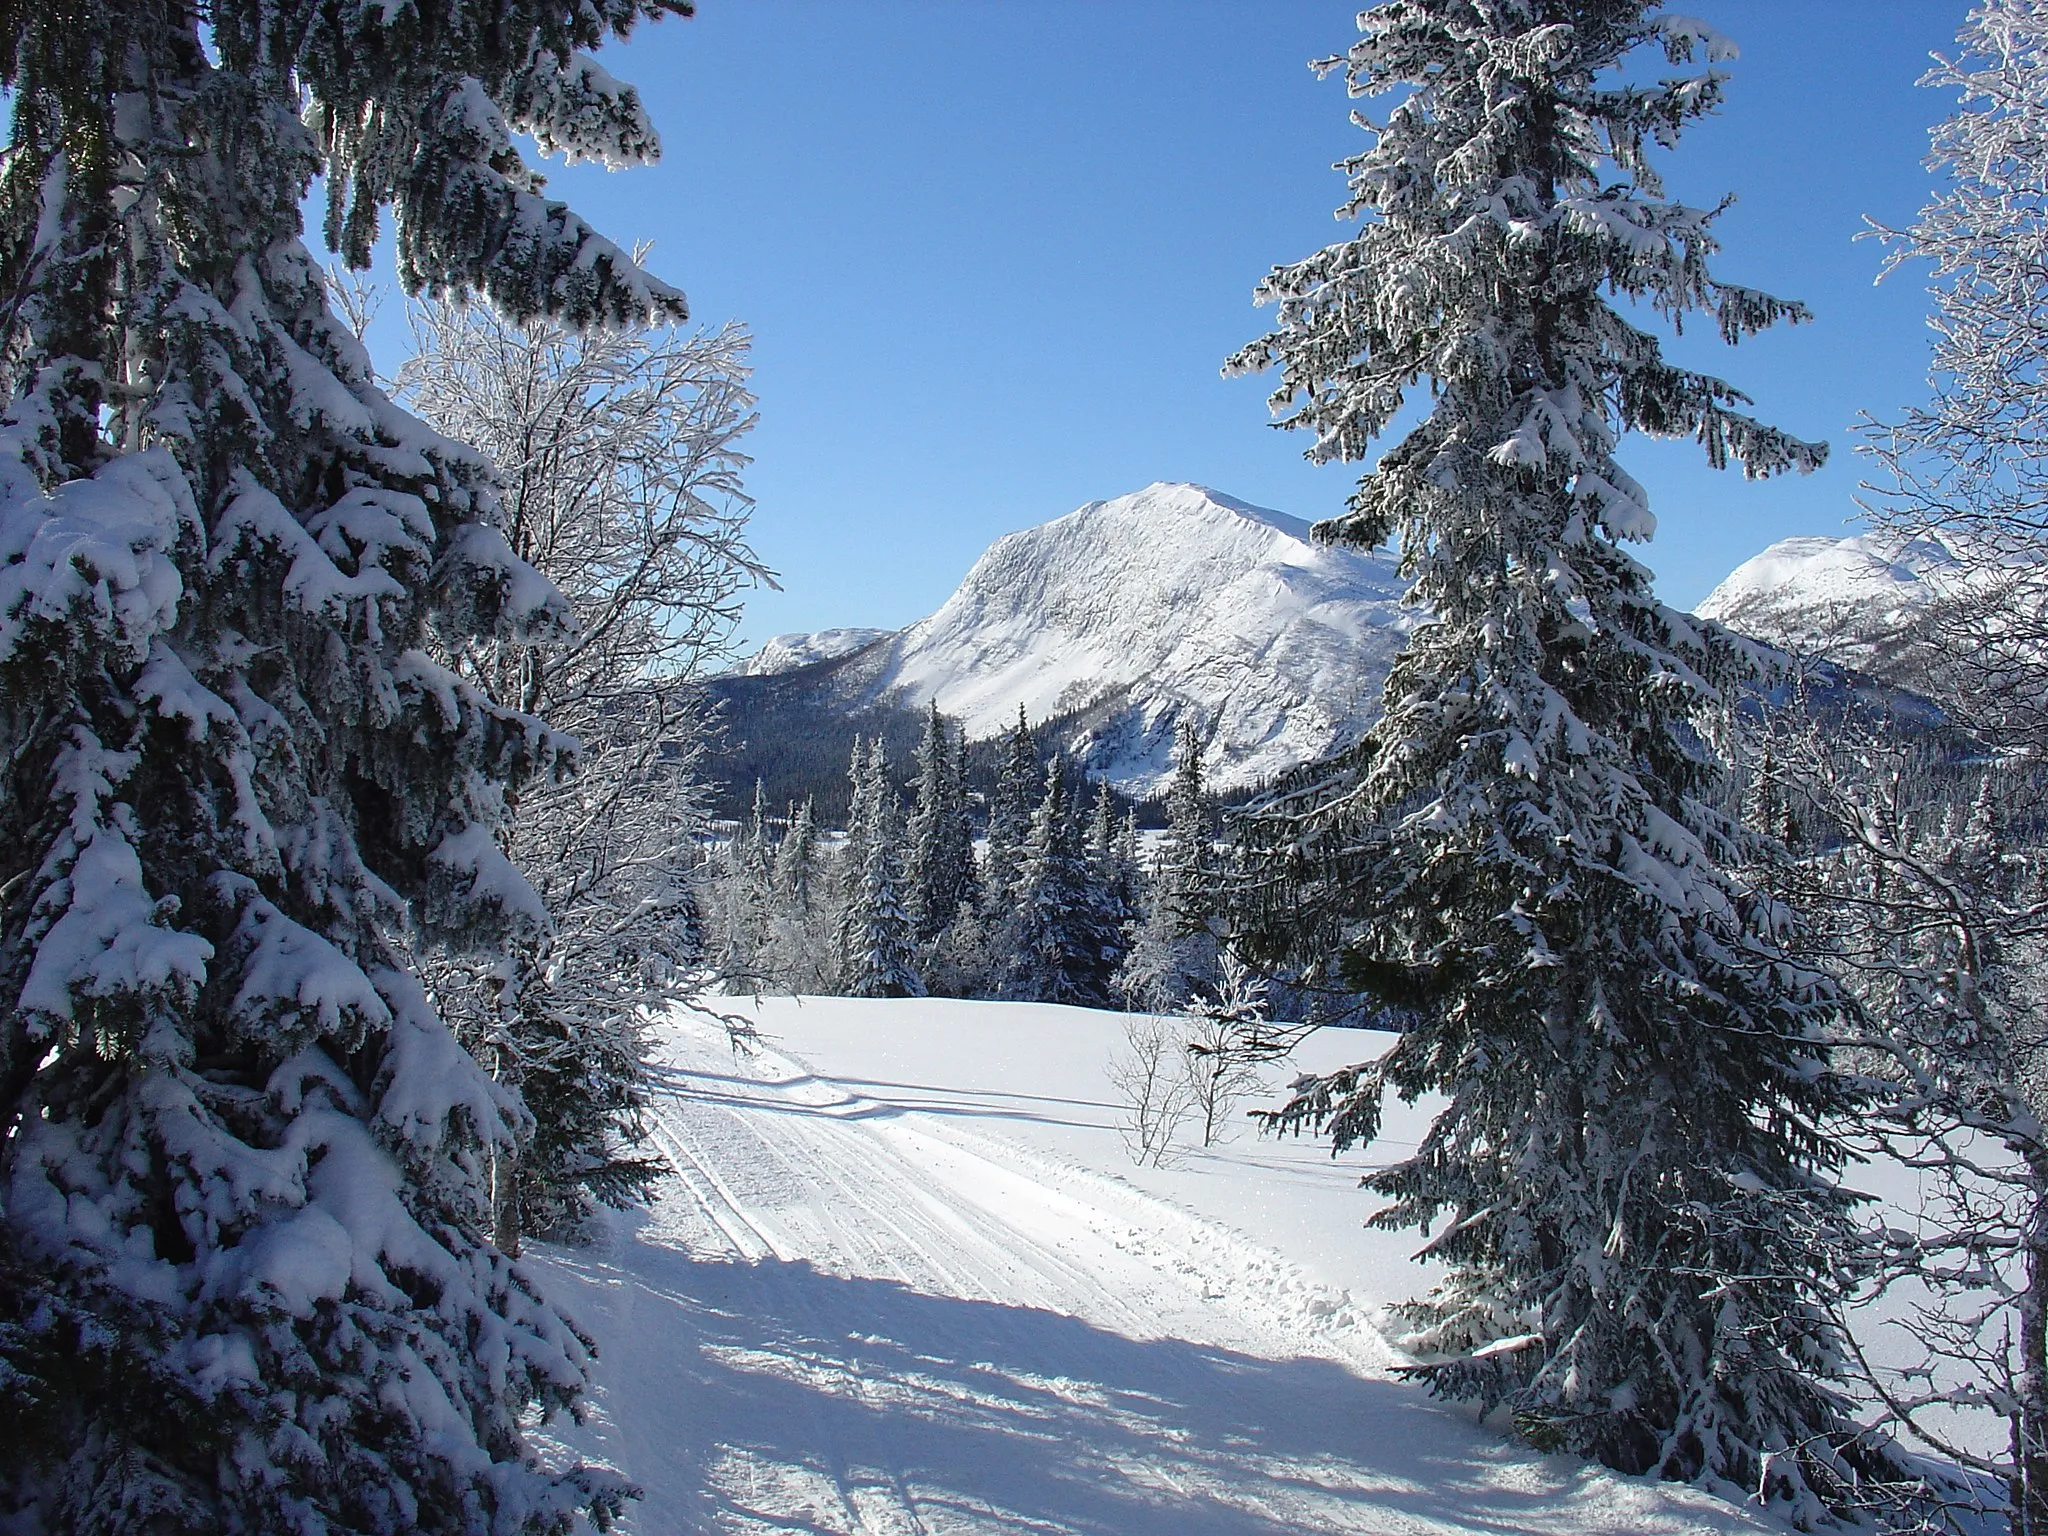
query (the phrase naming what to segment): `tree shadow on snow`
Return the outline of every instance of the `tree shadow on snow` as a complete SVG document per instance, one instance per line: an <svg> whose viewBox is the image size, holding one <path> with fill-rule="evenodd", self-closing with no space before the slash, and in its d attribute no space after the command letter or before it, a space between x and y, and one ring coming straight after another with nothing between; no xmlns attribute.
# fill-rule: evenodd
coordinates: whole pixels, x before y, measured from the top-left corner
<svg viewBox="0 0 2048 1536"><path fill-rule="evenodd" d="M1118 1106L1094 1101L854 1078L827 1078L808 1073L766 1085L777 1091L818 1085L835 1091L837 1098L814 1104L764 1094L760 1078L672 1066L653 1066L649 1077L677 1096L748 1112L852 1120L892 1119L908 1113L938 1117L1028 1123L1087 1129L1115 1129L1114 1119L1092 1118L1072 1119L1015 1106L1029 1102L1114 1113ZM865 1096L868 1089L882 1090L878 1097Z"/></svg>
<svg viewBox="0 0 2048 1536"><path fill-rule="evenodd" d="M1647 1486L1608 1483L1569 1463L1540 1461L1477 1430L1467 1414L1430 1403L1411 1387L1363 1379L1325 1359L1270 1360L1172 1339L1135 1339L1051 1311L923 1294L893 1282L828 1275L803 1262L706 1260L637 1235L645 1216L622 1220L609 1250L549 1250L541 1260L551 1289L601 1342L600 1414L589 1427L561 1435L575 1452L612 1461L648 1489L631 1522L642 1536L735 1532L968 1531L1060 1536L1297 1536L1303 1532L1619 1533L1646 1530L1755 1531L1741 1517L1700 1506L1686 1519Z"/></svg>

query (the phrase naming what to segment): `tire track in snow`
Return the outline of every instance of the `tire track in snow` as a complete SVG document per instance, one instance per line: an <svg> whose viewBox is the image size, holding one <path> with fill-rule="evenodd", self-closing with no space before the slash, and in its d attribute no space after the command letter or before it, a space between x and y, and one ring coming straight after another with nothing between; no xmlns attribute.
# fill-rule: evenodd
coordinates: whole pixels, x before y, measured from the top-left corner
<svg viewBox="0 0 2048 1536"><path fill-rule="evenodd" d="M675 1050L667 1063L680 1082L653 1104L657 1140L730 1248L746 1259L773 1258L967 1300L1066 1312L1126 1338L1156 1337L1205 1310L1214 1315L1222 1292L1187 1259L1163 1261L1139 1227L1046 1180L1046 1170L1011 1167L997 1144L966 1145L904 1125L900 1117L763 1050L745 1064L752 1081L741 1091L696 1092L687 1084L740 1075L700 1048ZM828 1366L840 1390L878 1410L866 1445L828 1444L827 1466L849 1532L928 1534L891 1425L888 1400L863 1369L859 1349L850 1347ZM1153 1485L1177 1503L1201 1504L1205 1495L1158 1457L1147 1457L1114 1468L1135 1486ZM1284 1353L1282 1339L1232 1314L1227 1327L1204 1329L1203 1344L1259 1344ZM799 1297L783 1296L777 1310L817 1333L828 1323ZM1293 1513L1274 1507L1265 1519L1275 1530L1298 1528ZM1257 1510L1273 1501L1243 1489L1237 1501ZM1372 1529L1398 1533L1403 1522L1382 1517ZM1090 1374L1113 1381L1114 1363L1104 1360ZM1053 1395L1077 1391L1071 1380L1054 1380ZM1006 1522L949 1529L1002 1529Z"/></svg>
<svg viewBox="0 0 2048 1536"><path fill-rule="evenodd" d="M901 1126L869 1102L826 1087L778 1057L761 1052L754 1065L783 1071L782 1080L762 1079L746 1111L676 1091L655 1108L665 1136L718 1191L721 1200L775 1256L972 1300L1056 1306L1059 1298L1093 1294L1091 1312L1127 1329L1150 1326L1149 1314L1106 1283L1098 1265L1075 1261L1054 1243L1032 1240L1017 1225L1020 1211L1048 1203L1047 1192L1031 1180L980 1156ZM748 1212L746 1196L719 1182L712 1164L753 1169L769 1200L787 1190L810 1221L794 1223ZM934 1152L973 1163L942 1180L947 1200L934 1195ZM701 1148L705 1124L724 1121L740 1134L710 1152ZM1053 1217L1086 1232L1099 1228L1077 1204ZM986 1192L993 1184L1007 1196L1003 1213L990 1210ZM740 1120L741 1114L772 1117L772 1127Z"/></svg>
<svg viewBox="0 0 2048 1536"><path fill-rule="evenodd" d="M570 1300L604 1346L602 1436L558 1440L615 1460L651 1490L627 1526L642 1536L998 1536L1287 1536L1315 1532L1389 1536L1654 1536L1758 1530L1725 1506L1530 1458L1384 1377L1397 1358L1348 1298L1316 1286L1279 1254L1116 1179L948 1122L867 1099L769 1050L737 1059L716 1032L678 1020L664 1030L663 1080L648 1109L652 1138L678 1175L616 1261L567 1253L550 1262L585 1288Z"/></svg>

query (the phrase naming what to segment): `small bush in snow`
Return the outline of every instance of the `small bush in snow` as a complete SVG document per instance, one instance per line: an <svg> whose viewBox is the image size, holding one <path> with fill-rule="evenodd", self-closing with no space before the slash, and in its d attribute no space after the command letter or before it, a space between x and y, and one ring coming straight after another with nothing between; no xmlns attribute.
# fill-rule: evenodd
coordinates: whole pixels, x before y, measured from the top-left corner
<svg viewBox="0 0 2048 1536"><path fill-rule="evenodd" d="M1123 1046L1113 1055L1106 1075L1120 1096L1123 1113L1119 1126L1133 1161L1141 1166L1165 1167L1178 1145L1180 1133L1197 1107L1189 1070L1183 1021L1170 1015L1133 1014L1125 1025Z"/></svg>

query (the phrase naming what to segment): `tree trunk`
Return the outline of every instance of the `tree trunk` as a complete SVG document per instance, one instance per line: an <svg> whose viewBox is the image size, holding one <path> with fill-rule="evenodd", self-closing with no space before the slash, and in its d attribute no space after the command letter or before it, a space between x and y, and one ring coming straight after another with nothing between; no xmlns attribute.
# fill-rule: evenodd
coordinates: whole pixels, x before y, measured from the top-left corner
<svg viewBox="0 0 2048 1536"><path fill-rule="evenodd" d="M518 1195L519 1166L516 1155L494 1147L490 1155L489 1172L489 1190L494 1246L509 1259L521 1258L521 1232Z"/></svg>
<svg viewBox="0 0 2048 1536"><path fill-rule="evenodd" d="M2036 1198L2026 1234L2024 1288L2018 1301L2020 1357L2016 1397L2012 1524L2013 1536L2048 1536L2048 1197L2048 1164L2030 1158Z"/></svg>

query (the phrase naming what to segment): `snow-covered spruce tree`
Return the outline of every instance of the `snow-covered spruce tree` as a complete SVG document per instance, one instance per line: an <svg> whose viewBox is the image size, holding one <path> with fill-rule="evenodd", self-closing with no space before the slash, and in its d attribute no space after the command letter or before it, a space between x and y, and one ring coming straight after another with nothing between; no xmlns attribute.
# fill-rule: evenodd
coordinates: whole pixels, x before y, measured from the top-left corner
<svg viewBox="0 0 2048 1536"><path fill-rule="evenodd" d="M499 844L509 795L561 766L565 744L538 719L496 703L429 654L568 635L568 605L507 547L487 464L395 408L326 304L322 278L300 240L302 197L324 171L343 255L366 264L380 207L393 204L405 281L580 325L681 318L684 301L539 190L510 141L523 128L549 149L628 162L655 151L636 96L578 53L675 4L429 4L299 12L228 0L206 7L19 8L5 22L11 144L0 173L0 347L11 398L0 418L0 728L7 766L0 846L0 1116L0 1522L42 1532L553 1532L620 1504L615 1478L540 1468L522 1438L524 1415L575 1401L587 1345L486 1238L485 1163L523 1132L525 1111L465 1053L424 992L409 956L441 947L503 956L547 920Z"/></svg>
<svg viewBox="0 0 2048 1536"><path fill-rule="evenodd" d="M972 829L967 798L964 733L950 732L934 701L917 754L918 773L908 831L908 904L915 942L926 949L935 944L974 893L974 858Z"/></svg>
<svg viewBox="0 0 2048 1536"><path fill-rule="evenodd" d="M1129 953L1117 977L1117 989L1132 1005L1162 1012L1176 1011L1218 982L1219 946L1210 924L1215 904L1214 831L1208 811L1200 725L1190 710L1176 722L1173 773L1167 793L1167 833L1152 867L1148 901L1129 945Z"/></svg>
<svg viewBox="0 0 2048 1536"><path fill-rule="evenodd" d="M1618 68L1639 46L1722 61L1733 49L1696 23L1656 17L1642 0L1398 0L1368 9L1342 68L1353 95L1395 98L1372 146L1347 162L1358 234L1265 280L1260 297L1279 306L1277 329L1232 360L1239 371L1278 367L1281 424L1313 432L1315 460L1360 459L1427 376L1427 416L1367 474L1327 537L1370 546L1397 535L1416 602L1432 611L1389 678L1384 717L1361 746L1267 803L1249 822L1258 947L1314 964L1401 1010L1407 1029L1382 1059L1301 1083L1278 1123L1327 1130L1341 1149L1376 1134L1384 1092L1447 1097L1420 1149L1367 1181L1390 1201L1376 1225L1425 1229L1444 1281L1406 1311L1420 1375L1440 1393L1504 1405L1530 1441L1756 1499L1803 1526L1857 1501L1860 1477L1890 1468L1855 1432L1830 1388L1841 1353L1826 1310L1833 1240L1851 1221L1823 1120L1848 1106L1820 1045L1840 1009L1833 987L1786 957L1787 912L1725 871L1764 854L1718 807L1725 780L1703 727L1741 663L1732 641L1659 605L1646 570L1620 547L1652 531L1645 495L1613 458L1623 431L1696 436L1715 467L1737 460L1752 477L1815 466L1824 452L1745 416L1734 388L1664 361L1658 341L1624 314L1705 312L1729 342L1803 310L1711 276L1712 215L1667 201L1644 152L1720 102L1719 68L1633 85Z"/></svg>
<svg viewBox="0 0 2048 1536"><path fill-rule="evenodd" d="M1132 930L1143 910L1144 873L1139 852L1134 810L1118 818L1112 787L1105 781L1099 782L1088 825L1086 850L1095 884L1101 895L1105 917L1118 936L1119 969L1131 946Z"/></svg>
<svg viewBox="0 0 2048 1536"><path fill-rule="evenodd" d="M829 890L833 939L833 989L843 990L859 940L848 924L867 867L868 839L874 824L876 799L887 778L879 778L871 770L873 760L869 742L856 733L851 742L848 767L848 808L843 834L832 858Z"/></svg>
<svg viewBox="0 0 2048 1536"><path fill-rule="evenodd" d="M910 917L906 904L902 846L904 834L896 790L888 781L884 742L878 735L869 747L865 772L858 777L855 799L856 826L850 826L845 850L847 894L840 918L841 993L858 997L906 997L923 995L925 989L916 964Z"/></svg>
<svg viewBox="0 0 2048 1536"><path fill-rule="evenodd" d="M1014 888L1020 872L1042 776L1037 750L1022 705L1015 725L1006 735L986 816L984 861L980 873L984 923L991 929L999 927L1011 910Z"/></svg>
<svg viewBox="0 0 2048 1536"><path fill-rule="evenodd" d="M776 847L772 869L770 912L771 941L765 970L778 989L795 994L828 993L836 975L836 933L830 921L829 883L822 867L814 806L809 799L791 810L786 831Z"/></svg>
<svg viewBox="0 0 2048 1536"><path fill-rule="evenodd" d="M1045 772L1045 795L1033 814L1016 885L1012 912L996 938L1002 970L999 993L1008 998L1098 1006L1108 1001L1109 981L1121 956L1121 931L1109 908L1108 893L1089 854L1070 782L1073 771L1063 754L1055 753Z"/></svg>
<svg viewBox="0 0 2048 1536"><path fill-rule="evenodd" d="M437 987L453 1017L465 996L487 1004L463 1022L466 1041L535 1111L536 1136L502 1166L500 1244L514 1252L520 1230L563 1234L584 1224L595 1200L616 1203L642 1192L660 1164L634 1153L643 1098L642 1026L653 1012L684 1003L702 989L704 956L686 944L695 926L675 919L697 897L690 876L706 814L695 770L707 730L695 689L703 662L723 650L743 587L767 576L746 542L741 440L755 420L747 379L748 338L738 327L572 330L551 319L514 323L484 306L439 299L410 306L415 351L398 372L396 396L441 432L486 454L502 484L502 529L513 549L568 598L578 624L571 642L544 650L499 639L443 658L498 701L541 716L580 741L577 773L523 794L508 853L541 893L552 928L527 984L492 990L457 968L454 987ZM743 895L765 908L766 858L762 854Z"/></svg>
<svg viewBox="0 0 2048 1536"><path fill-rule="evenodd" d="M723 849L715 882L718 942L711 967L720 987L728 997L761 991L778 984L773 954L777 900L774 890L773 862L776 850L770 845L763 784L757 780L752 809Z"/></svg>

